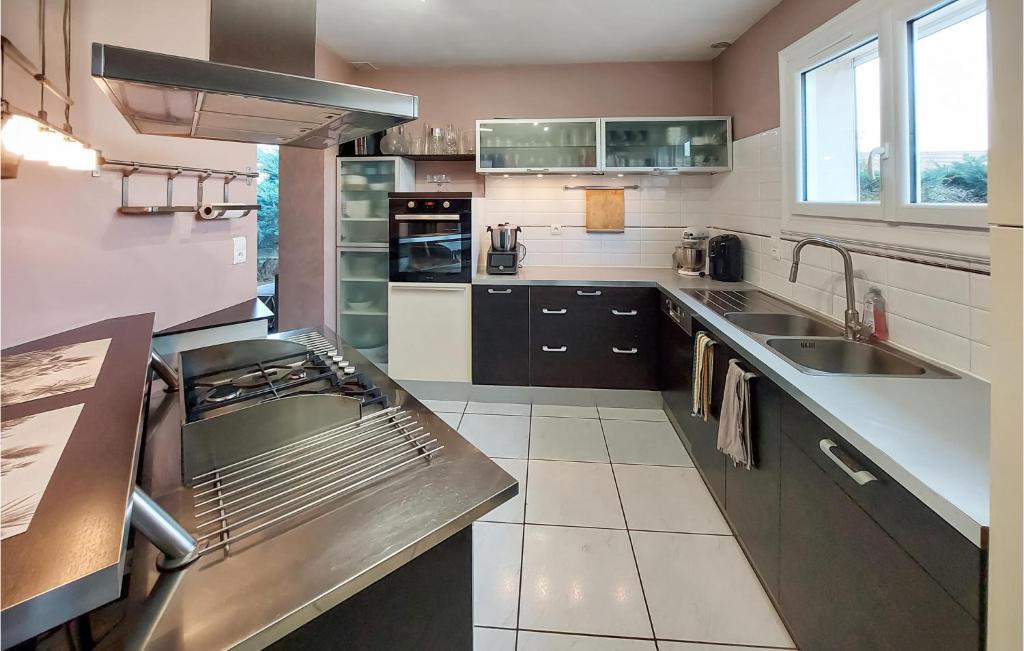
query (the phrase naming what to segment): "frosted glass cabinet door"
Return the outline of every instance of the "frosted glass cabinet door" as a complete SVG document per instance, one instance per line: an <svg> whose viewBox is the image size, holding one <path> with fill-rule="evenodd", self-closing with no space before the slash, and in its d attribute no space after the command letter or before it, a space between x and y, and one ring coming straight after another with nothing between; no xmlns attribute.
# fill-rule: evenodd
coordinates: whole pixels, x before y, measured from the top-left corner
<svg viewBox="0 0 1024 651"><path fill-rule="evenodd" d="M598 170L598 154L600 146L599 119L539 119L535 120L494 120L477 122L477 170L481 172L534 173L557 172L589 172Z"/></svg>
<svg viewBox="0 0 1024 651"><path fill-rule="evenodd" d="M701 117L697 118L607 118L603 120L604 169L609 171L636 172L701 172L724 171L731 169L731 120L727 117Z"/></svg>
<svg viewBox="0 0 1024 651"><path fill-rule="evenodd" d="M352 160L346 159L338 162L339 177L338 182L338 245L379 243L386 244L388 240L388 193L396 190L396 160L390 159Z"/></svg>
<svg viewBox="0 0 1024 651"><path fill-rule="evenodd" d="M337 308L338 312L337 331L343 339L375 362L387 362L387 331L389 252L384 250L362 251L338 250L337 274L338 278Z"/></svg>

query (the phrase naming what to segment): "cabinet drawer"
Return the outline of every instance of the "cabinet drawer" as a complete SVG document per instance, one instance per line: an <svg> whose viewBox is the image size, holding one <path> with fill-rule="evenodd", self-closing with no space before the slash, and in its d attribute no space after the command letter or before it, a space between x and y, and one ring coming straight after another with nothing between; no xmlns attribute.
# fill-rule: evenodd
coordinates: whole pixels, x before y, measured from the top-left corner
<svg viewBox="0 0 1024 651"><path fill-rule="evenodd" d="M806 409L788 396L784 396L781 421L782 431L876 522L976 619L980 620L982 609L984 553L902 486ZM823 439L831 441L836 445L831 450L846 466L856 471L865 470L875 478L861 486L821 449Z"/></svg>
<svg viewBox="0 0 1024 651"><path fill-rule="evenodd" d="M473 312L472 361L473 383L478 384L524 386L529 384L529 286L511 285L507 286L473 286Z"/></svg>
<svg viewBox="0 0 1024 651"><path fill-rule="evenodd" d="M780 594L781 607L799 648L810 651L879 650L906 651L945 649L963 651L980 649L979 624L857 505L833 478L786 436L782 436Z"/></svg>
<svg viewBox="0 0 1024 651"><path fill-rule="evenodd" d="M534 338L531 342L530 351L530 384L534 386L565 387L591 387L598 374L598 365L591 355L575 342L567 339L544 343Z"/></svg>
<svg viewBox="0 0 1024 651"><path fill-rule="evenodd" d="M588 385L598 388L617 389L654 389L657 381L657 339L651 336L644 339L628 342L616 342L606 346L595 353L594 358L599 361L599 367L592 377L592 384Z"/></svg>

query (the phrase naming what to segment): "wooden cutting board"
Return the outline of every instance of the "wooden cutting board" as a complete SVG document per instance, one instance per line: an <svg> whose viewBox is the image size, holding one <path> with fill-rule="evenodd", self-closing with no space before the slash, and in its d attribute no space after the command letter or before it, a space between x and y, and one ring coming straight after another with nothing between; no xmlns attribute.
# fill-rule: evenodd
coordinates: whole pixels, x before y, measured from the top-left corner
<svg viewBox="0 0 1024 651"><path fill-rule="evenodd" d="M624 189L587 189L586 194L586 230L591 231L624 232Z"/></svg>

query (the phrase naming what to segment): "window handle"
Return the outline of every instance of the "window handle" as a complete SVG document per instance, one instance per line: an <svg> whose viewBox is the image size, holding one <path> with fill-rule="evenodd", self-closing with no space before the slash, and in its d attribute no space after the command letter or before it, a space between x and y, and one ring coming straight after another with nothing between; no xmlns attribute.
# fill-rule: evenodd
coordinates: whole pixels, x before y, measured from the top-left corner
<svg viewBox="0 0 1024 651"><path fill-rule="evenodd" d="M568 310L564 308L562 309L554 309L542 308L542 314L566 314Z"/></svg>
<svg viewBox="0 0 1024 651"><path fill-rule="evenodd" d="M889 158L888 148L887 145L882 145L875 148L870 151L867 158L867 171L870 178L873 179L879 178L881 160ZM877 172L874 162L876 159L876 155L879 162L879 168Z"/></svg>

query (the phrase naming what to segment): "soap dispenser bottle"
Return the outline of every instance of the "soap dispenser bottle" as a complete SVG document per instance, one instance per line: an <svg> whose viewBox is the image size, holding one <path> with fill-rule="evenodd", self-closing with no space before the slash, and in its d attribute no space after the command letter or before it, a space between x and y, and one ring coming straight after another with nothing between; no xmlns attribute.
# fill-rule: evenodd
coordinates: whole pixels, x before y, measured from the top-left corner
<svg viewBox="0 0 1024 651"><path fill-rule="evenodd" d="M876 287L872 287L866 292L864 300L864 323L870 326L872 335L876 340L883 341L888 340L888 328L886 314L886 306L885 299L880 290Z"/></svg>

